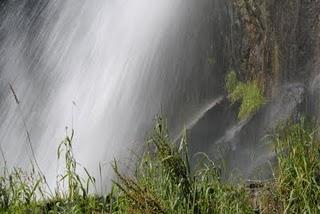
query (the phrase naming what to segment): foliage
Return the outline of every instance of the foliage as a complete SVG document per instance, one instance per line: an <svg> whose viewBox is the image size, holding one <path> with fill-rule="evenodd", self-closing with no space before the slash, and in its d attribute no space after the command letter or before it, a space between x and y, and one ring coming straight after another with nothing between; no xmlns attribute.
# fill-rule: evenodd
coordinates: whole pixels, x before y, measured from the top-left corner
<svg viewBox="0 0 320 214"><path fill-rule="evenodd" d="M231 70L226 77L226 88L229 95L229 98L232 103L240 102L241 104L238 116L239 119L245 119L258 110L265 102L263 91L256 80L255 80L244 82L239 81L235 72Z"/></svg>
<svg viewBox="0 0 320 214"><path fill-rule="evenodd" d="M22 213L27 210L32 210L36 209L36 194L38 193L44 197L43 188L42 190L43 181L42 177L32 169L31 173L26 173L19 169L13 169L13 171L9 173L8 171L5 172L5 176L0 177L0 212L3 212L7 210L14 210L15 213Z"/></svg>
<svg viewBox="0 0 320 214"><path fill-rule="evenodd" d="M276 151L278 159L277 191L278 191L280 200L283 204L284 213L319 213L320 209L320 142L316 136L316 132L313 127L315 126L308 124L304 118L301 122L280 127L278 132L279 134L276 139Z"/></svg>
<svg viewBox="0 0 320 214"><path fill-rule="evenodd" d="M117 184L127 197L129 203L128 210L133 210L148 213L252 213L253 211L249 205L249 195L243 186L231 185L222 183L218 169L213 162L204 155L199 159L196 169L191 171L190 168L185 136L181 140L180 146L178 149L169 138L166 123L162 119L158 119L152 135L148 141L149 149L143 154L133 178L124 177L119 172L118 167L114 168L120 180Z"/></svg>
<svg viewBox="0 0 320 214"><path fill-rule="evenodd" d="M58 149L58 158L64 155L65 159L65 174L57 176L61 178L57 182L59 185L65 181L67 182L67 192L55 190L55 195L48 194L46 191L47 190L45 180L41 172L36 172L33 166L30 173L22 171L21 169L13 169L11 173L6 167L4 174L0 178L0 213L22 213L20 214L29 213L91 213L96 210L102 211L105 210L110 210L110 201L108 197L100 197L93 195L89 195L89 189L90 185L94 185L95 181L85 168L84 169L87 174L87 179L81 178L76 169L78 164L73 155L72 145L73 135L73 130L71 136L68 136L63 140Z"/></svg>
<svg viewBox="0 0 320 214"><path fill-rule="evenodd" d="M63 152L64 152L65 162L65 174L61 175L60 181L64 181L67 180L68 188L68 195L67 197L69 201L73 201L77 199L81 194L81 197L86 198L89 191L89 188L90 184L95 184L95 177L94 179L84 167L84 169L87 175L87 180L82 179L78 173L77 172L77 166L78 164L74 157L73 152L72 143L74 135L74 130L72 130L71 135L66 137L61 143L58 148L58 152L57 156L59 160L60 159Z"/></svg>
<svg viewBox="0 0 320 214"><path fill-rule="evenodd" d="M259 182L249 186L232 184L222 182L219 168L204 154L199 154L195 165L191 169L186 139L186 132L182 137L179 145L175 144L169 137L167 125L165 120L158 118L154 129L146 144L146 150L140 155L135 171L123 174L118 163L114 162L113 167L117 178L109 194L105 196L98 196L91 193L90 187L94 186L95 182L94 178L84 169L87 173L86 179L81 178L77 168L78 164L73 155L73 131L60 145L58 149L58 158L65 157L65 171L59 178L58 183L67 183L66 192L56 189L55 195L47 194L42 174L33 169L28 173L18 169L11 171L5 170L4 175L0 177L0 213L120 213L214 213L318 213L320 209L320 143L316 136L316 132L313 125L306 122L287 123L279 127L274 138L277 161L275 169L276 178L268 182Z"/></svg>
<svg viewBox="0 0 320 214"><path fill-rule="evenodd" d="M226 77L226 87L228 94L232 94L235 90L238 84L239 84L239 80L238 80L236 72L232 70L232 71L229 72Z"/></svg>

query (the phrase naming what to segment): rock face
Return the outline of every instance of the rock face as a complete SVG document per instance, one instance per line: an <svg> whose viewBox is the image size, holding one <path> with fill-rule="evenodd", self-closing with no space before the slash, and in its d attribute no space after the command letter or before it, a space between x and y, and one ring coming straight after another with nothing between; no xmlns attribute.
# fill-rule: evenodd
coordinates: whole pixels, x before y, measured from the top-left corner
<svg viewBox="0 0 320 214"><path fill-rule="evenodd" d="M232 2L230 15L231 25L230 42L228 48L230 67L236 71L241 80L248 80L257 79L264 90L267 100L266 105L250 118L244 121L238 121L237 114L239 106L232 105L226 100L208 111L206 115L188 132L191 143L191 151L209 153L211 158L218 160L223 160L225 168L225 177L230 178L234 174L241 175L246 179L262 179L271 176L270 163L274 158L272 147L267 140L268 134L272 133L280 121L284 121L306 115L319 121L320 76L320 1L316 0L307 1L303 0L236 0Z"/></svg>
<svg viewBox="0 0 320 214"><path fill-rule="evenodd" d="M239 72L244 76L247 77L253 74L263 77L265 84L270 87L266 94L273 95L271 92L277 91L275 86L279 86L283 83L297 81L308 82L311 74L314 74L314 66L319 51L319 45L320 3L316 0L311 1L301 0L273 0L269 1L261 0L254 1L250 0L236 0L234 6L235 14L233 18L233 28L236 36L232 36L234 47L233 55L234 61L234 65L239 68Z"/></svg>
<svg viewBox="0 0 320 214"><path fill-rule="evenodd" d="M237 105L231 106L227 100L210 109L206 114L194 127L189 130L189 139L191 143L190 149L192 153L203 152L209 154L209 157L217 161L223 160L224 164L224 177L232 179L241 176L242 178L261 179L267 178L272 175L269 165L273 160L274 156L271 145L267 136L271 134L278 124L291 118L295 119L300 116L300 112L304 109L306 94L306 87L302 84L297 83L284 86L279 95L271 100L254 115L246 120L242 121L238 121L237 116Z"/></svg>

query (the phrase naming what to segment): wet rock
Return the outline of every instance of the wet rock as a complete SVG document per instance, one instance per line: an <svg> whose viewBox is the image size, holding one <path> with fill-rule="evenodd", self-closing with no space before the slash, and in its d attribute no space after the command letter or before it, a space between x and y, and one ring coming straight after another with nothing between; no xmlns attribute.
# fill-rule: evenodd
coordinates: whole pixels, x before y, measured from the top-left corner
<svg viewBox="0 0 320 214"><path fill-rule="evenodd" d="M273 162L274 156L272 146L268 140L267 136L272 133L275 128L281 121L285 121L291 119L297 119L300 115L301 109L305 102L306 90L303 84L296 83L284 86L279 95L269 102L259 111L254 115L246 120L242 121L237 121L237 106L231 106L227 101L223 102L209 110L204 116L189 132L189 141L192 153L201 152L208 153L211 159L218 160L223 160L225 169L223 170L225 178L232 179L234 172L240 173L236 175L246 179L248 178L263 179L269 178L272 174L271 173L269 162Z"/></svg>

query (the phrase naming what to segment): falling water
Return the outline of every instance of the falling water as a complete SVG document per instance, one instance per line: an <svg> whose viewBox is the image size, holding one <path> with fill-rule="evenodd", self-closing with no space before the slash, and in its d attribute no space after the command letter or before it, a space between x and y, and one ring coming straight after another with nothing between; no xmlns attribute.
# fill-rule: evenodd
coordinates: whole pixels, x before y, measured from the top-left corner
<svg viewBox="0 0 320 214"><path fill-rule="evenodd" d="M55 180L57 164L56 155L57 146L66 134L65 126L75 130L75 154L80 163L96 174L99 162L105 166L105 173L108 177L109 162L115 157L125 156L129 150L141 142L151 127L155 115L161 112L166 114L174 130L179 130L197 114L197 109L201 109L213 100L221 96L221 74L226 71L222 55L227 28L228 12L225 1L193 0L89 0L62 0L46 1L25 0L4 2L1 9L0 54L0 141L8 166L29 167L32 156L27 137L27 131L37 160L51 184Z"/></svg>

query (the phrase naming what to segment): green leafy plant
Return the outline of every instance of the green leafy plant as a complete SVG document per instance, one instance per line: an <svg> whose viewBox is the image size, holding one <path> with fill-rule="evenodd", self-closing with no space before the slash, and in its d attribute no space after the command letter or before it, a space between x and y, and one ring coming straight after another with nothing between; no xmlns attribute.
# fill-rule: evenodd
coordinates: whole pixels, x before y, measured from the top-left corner
<svg viewBox="0 0 320 214"><path fill-rule="evenodd" d="M258 81L254 80L245 82L242 82L238 80L235 71L232 71L227 74L226 79L226 87L228 94L229 100L233 103L239 102L240 104L240 108L238 116L239 119L245 119L247 118L254 113L265 103L265 99L262 88L259 86Z"/></svg>

